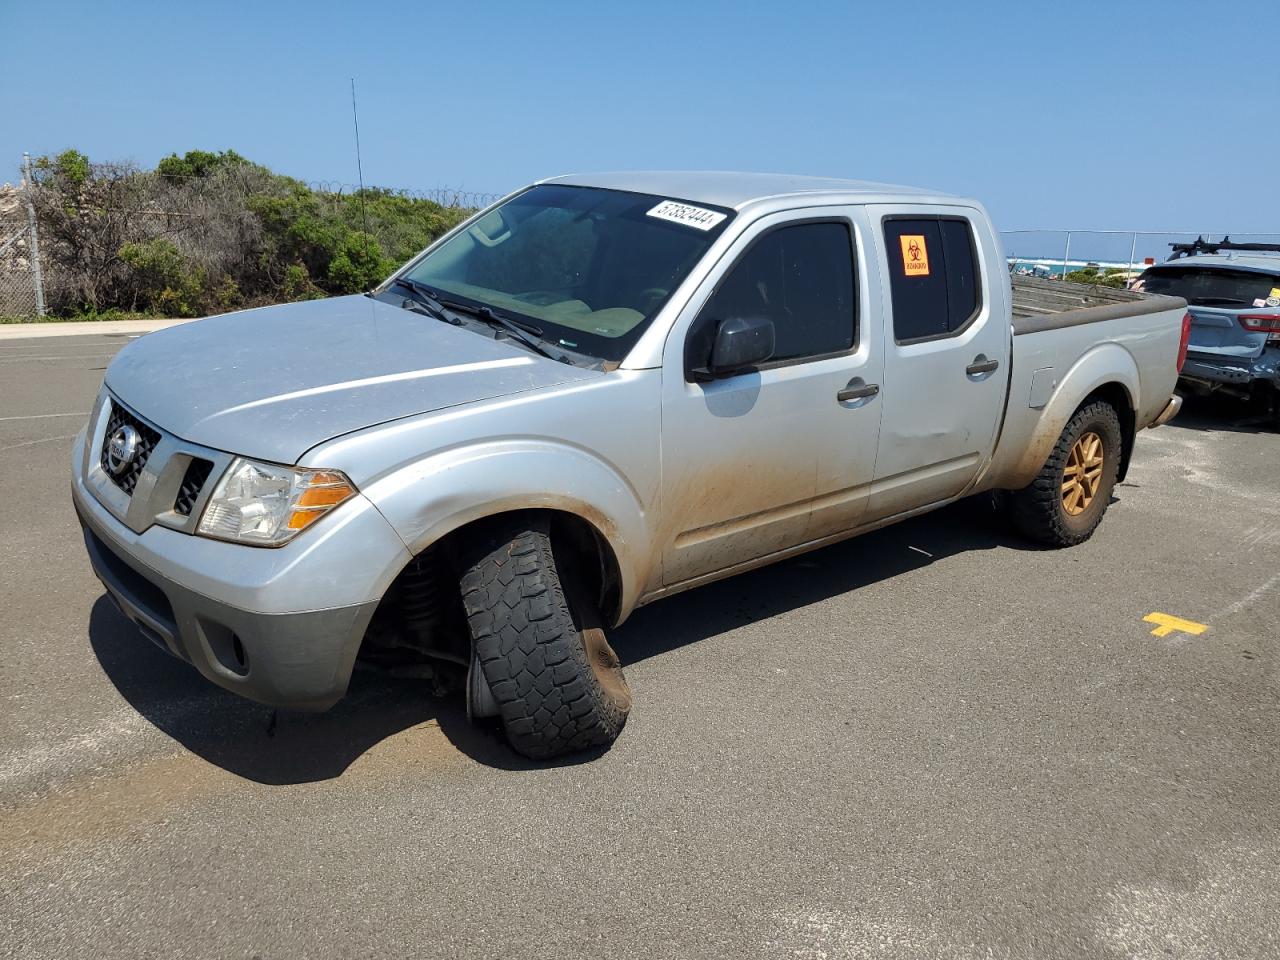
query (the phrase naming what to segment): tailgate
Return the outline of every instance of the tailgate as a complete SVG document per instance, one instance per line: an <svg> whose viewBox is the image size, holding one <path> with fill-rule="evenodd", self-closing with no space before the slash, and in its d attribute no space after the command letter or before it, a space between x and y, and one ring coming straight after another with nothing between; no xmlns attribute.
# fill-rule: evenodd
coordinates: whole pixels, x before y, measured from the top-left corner
<svg viewBox="0 0 1280 960"><path fill-rule="evenodd" d="M1237 358L1256 358L1262 353L1269 335L1265 332L1252 332L1245 329L1239 318L1242 312L1252 315L1280 314L1280 310L1259 310L1244 311L1192 305L1189 309L1192 319L1189 347L1190 351L1200 354Z"/></svg>

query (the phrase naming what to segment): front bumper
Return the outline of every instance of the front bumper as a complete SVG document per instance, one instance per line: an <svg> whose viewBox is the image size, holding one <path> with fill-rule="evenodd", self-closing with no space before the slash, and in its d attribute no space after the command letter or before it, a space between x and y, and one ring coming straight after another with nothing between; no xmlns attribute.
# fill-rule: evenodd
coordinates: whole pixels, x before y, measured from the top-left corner
<svg viewBox="0 0 1280 960"><path fill-rule="evenodd" d="M344 695L366 627L391 581L411 558L400 538L364 497L355 498L298 539L275 550L205 539L157 525L137 534L109 512L85 486L81 470L84 436L80 435L73 451L73 498L93 570L121 611L156 645L195 666L208 680L244 697L281 708L326 710Z"/></svg>
<svg viewBox="0 0 1280 960"><path fill-rule="evenodd" d="M1267 347L1257 358L1219 357L1202 354L1189 353L1181 373L1182 377L1189 380L1246 387L1255 382L1270 382L1280 386L1280 347Z"/></svg>

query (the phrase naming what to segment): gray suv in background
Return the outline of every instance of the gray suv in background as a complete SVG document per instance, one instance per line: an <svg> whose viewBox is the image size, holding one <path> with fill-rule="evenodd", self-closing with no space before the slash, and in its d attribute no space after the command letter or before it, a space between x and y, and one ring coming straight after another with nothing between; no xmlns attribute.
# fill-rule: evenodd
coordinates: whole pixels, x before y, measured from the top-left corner
<svg viewBox="0 0 1280 960"><path fill-rule="evenodd" d="M1199 238L1194 243L1174 244L1170 261L1148 268L1134 285L1141 292L1186 298L1192 320L1188 353L1179 384L1190 393L1205 394L1219 391L1267 403L1274 426L1280 429L1280 244L1219 242L1211 244Z"/></svg>

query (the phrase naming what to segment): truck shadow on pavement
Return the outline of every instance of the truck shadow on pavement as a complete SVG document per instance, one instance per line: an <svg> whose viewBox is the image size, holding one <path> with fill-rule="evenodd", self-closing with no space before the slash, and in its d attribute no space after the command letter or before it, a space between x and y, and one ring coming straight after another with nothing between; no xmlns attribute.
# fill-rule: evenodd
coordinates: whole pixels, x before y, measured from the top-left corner
<svg viewBox="0 0 1280 960"><path fill-rule="evenodd" d="M534 763L510 751L494 724L477 726L468 722L461 696L435 697L428 682L394 678L374 670L356 669L346 697L325 714L278 710L239 697L210 683L192 667L154 646L102 595L91 610L88 634L93 651L109 680L132 707L158 729L201 758L236 775L267 785L283 785L323 781L341 776L354 761L380 743L412 728L435 723L443 733L441 743L451 754L455 749L488 766L516 770L589 762L600 752L565 758L557 764Z"/></svg>
<svg viewBox="0 0 1280 960"><path fill-rule="evenodd" d="M1261 403L1252 403L1233 397L1216 395L1204 396L1186 395L1182 410L1168 426L1204 432L1266 433L1275 431L1271 417L1267 409Z"/></svg>
<svg viewBox="0 0 1280 960"><path fill-rule="evenodd" d="M603 754L603 750L544 763L525 760L507 748L494 724L476 727L467 721L461 696L434 698L428 684L358 669L346 697L325 714L278 711L243 699L211 684L190 667L147 642L104 595L91 608L89 643L106 674L125 700L155 727L203 759L234 774L262 784L281 785L323 781L341 776L355 760L388 738L424 724L436 724L451 746L480 764L508 770L528 770L590 762ZM674 597L638 611L611 639L625 666L799 608L964 552L998 548L1037 549L1004 530L983 496L854 539Z"/></svg>
<svg viewBox="0 0 1280 960"><path fill-rule="evenodd" d="M624 667L727 631L823 601L920 568L956 554L1001 547L1022 550L1043 549L1015 535L995 513L988 496L977 496L933 512L809 553L702 587L643 608L610 637Z"/></svg>

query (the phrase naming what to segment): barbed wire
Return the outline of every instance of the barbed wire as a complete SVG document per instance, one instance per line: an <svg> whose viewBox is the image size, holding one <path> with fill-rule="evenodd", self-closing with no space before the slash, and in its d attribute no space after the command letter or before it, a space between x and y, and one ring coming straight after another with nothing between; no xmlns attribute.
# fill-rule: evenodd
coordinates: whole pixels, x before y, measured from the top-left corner
<svg viewBox="0 0 1280 960"><path fill-rule="evenodd" d="M488 206L500 199L504 194L448 186L420 189L365 185L364 192L368 195L383 195L435 202L442 206L463 207L481 207ZM313 192L327 194L354 196L360 192L360 187L343 181L301 181Z"/></svg>

